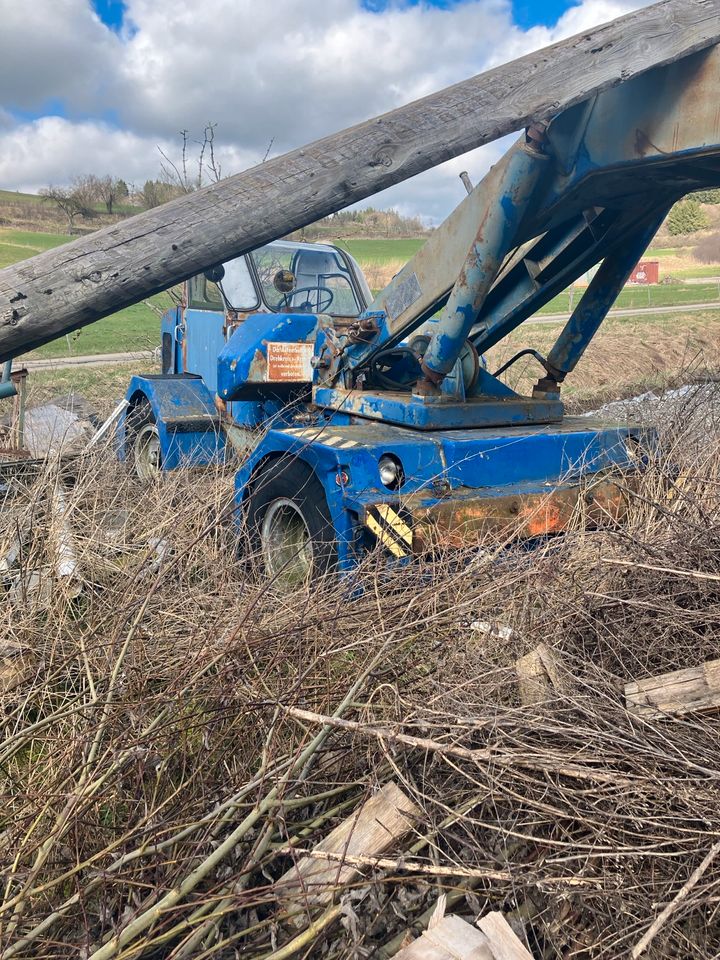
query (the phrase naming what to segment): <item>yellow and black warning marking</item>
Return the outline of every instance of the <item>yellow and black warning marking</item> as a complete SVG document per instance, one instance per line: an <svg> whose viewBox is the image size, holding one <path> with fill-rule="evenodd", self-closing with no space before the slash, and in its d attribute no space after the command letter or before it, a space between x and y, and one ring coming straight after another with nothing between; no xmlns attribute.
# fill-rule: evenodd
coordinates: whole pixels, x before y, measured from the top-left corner
<svg viewBox="0 0 720 960"><path fill-rule="evenodd" d="M309 428L295 428L286 430L285 432L299 439L320 443L343 450L357 447L359 445L357 441L350 439L343 435L334 434L326 428L311 427Z"/></svg>
<svg viewBox="0 0 720 960"><path fill-rule="evenodd" d="M413 536L410 515L398 507L385 503L379 503L366 508L365 515L365 524L383 546L394 556L398 558L406 557L412 553Z"/></svg>

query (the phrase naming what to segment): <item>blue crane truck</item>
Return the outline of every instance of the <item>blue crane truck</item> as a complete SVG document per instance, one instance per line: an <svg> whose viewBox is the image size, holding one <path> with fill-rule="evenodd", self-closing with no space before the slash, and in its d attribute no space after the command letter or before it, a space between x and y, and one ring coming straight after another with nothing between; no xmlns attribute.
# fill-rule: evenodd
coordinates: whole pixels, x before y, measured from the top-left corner
<svg viewBox="0 0 720 960"><path fill-rule="evenodd" d="M372 298L358 265L345 252L329 245L275 242L188 280L183 304L162 318L162 374L133 377L127 395L129 405L119 434L120 448L142 477L180 466L215 463L229 449L241 456L236 479L236 504L263 567L271 577L306 578L332 569L351 570L369 550L379 549L398 562L441 546L473 545L491 530L512 528L532 537L563 530L579 509L593 524L620 517L649 435L633 425L598 423L565 415L560 392L672 205L687 192L720 184L720 125L715 104L720 77L720 52L713 48L604 91L556 116L549 124L532 124L384 290ZM568 285L597 266L595 275L548 355L522 350L498 371L487 371L481 356L526 321ZM538 379L529 397L517 394L502 379L506 369L528 353L538 365Z"/></svg>

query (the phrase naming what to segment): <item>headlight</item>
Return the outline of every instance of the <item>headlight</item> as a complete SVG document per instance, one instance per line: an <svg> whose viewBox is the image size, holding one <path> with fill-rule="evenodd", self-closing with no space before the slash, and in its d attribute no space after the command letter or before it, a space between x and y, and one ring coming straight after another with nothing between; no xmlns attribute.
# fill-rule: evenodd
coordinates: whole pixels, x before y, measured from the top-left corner
<svg viewBox="0 0 720 960"><path fill-rule="evenodd" d="M379 459L379 471L380 479L383 485L392 490L398 489L402 485L404 478L402 466L399 460L392 455L386 454Z"/></svg>

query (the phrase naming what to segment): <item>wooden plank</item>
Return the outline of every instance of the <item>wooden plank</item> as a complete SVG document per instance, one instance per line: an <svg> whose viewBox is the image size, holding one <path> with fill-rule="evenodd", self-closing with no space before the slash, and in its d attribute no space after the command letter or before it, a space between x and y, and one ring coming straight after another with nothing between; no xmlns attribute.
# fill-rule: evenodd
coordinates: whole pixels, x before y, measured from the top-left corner
<svg viewBox="0 0 720 960"><path fill-rule="evenodd" d="M625 684L626 704L629 710L644 718L677 717L692 713L700 713L720 709L720 660L714 660L696 667L688 668Z"/></svg>
<svg viewBox="0 0 720 960"><path fill-rule="evenodd" d="M558 666L556 655L542 642L535 649L516 661L515 667L518 679L519 691L521 702L526 705L532 705L547 701L552 699L556 691L562 691L563 687L562 679Z"/></svg>
<svg viewBox="0 0 720 960"><path fill-rule="evenodd" d="M481 145L526 126L531 120L546 119L600 91L715 44L720 37L720 0L667 0L493 69L434 94L269 161L175 201L0 271L0 360L12 357L136 302L218 262L243 253Z"/></svg>
<svg viewBox="0 0 720 960"><path fill-rule="evenodd" d="M423 932L421 936L396 954L396 960L495 960L488 938L485 934L461 918L452 915L445 917L433 927Z"/></svg>
<svg viewBox="0 0 720 960"><path fill-rule="evenodd" d="M378 857L412 829L413 823L422 811L391 781L338 826L323 840L315 846L314 851L347 857ZM327 904L332 901L337 889L346 885L359 875L361 868L357 865L303 856L276 884L276 892L283 909L291 913Z"/></svg>
<svg viewBox="0 0 720 960"><path fill-rule="evenodd" d="M477 924L480 929L488 938L494 960L533 960L532 956L516 935L501 912L491 912L480 919Z"/></svg>

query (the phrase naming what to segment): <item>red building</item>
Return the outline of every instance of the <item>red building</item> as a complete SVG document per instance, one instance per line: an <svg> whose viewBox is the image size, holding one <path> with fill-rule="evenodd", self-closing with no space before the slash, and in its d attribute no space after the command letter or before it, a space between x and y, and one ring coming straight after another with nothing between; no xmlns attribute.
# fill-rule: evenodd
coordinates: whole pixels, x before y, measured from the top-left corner
<svg viewBox="0 0 720 960"><path fill-rule="evenodd" d="M659 284L659 261L645 260L639 263L631 275L628 282L638 284Z"/></svg>

